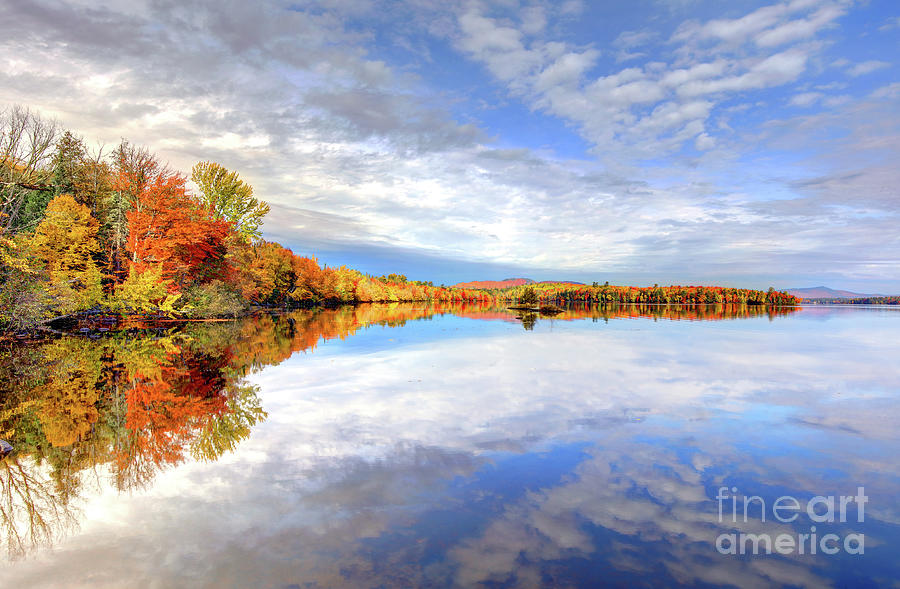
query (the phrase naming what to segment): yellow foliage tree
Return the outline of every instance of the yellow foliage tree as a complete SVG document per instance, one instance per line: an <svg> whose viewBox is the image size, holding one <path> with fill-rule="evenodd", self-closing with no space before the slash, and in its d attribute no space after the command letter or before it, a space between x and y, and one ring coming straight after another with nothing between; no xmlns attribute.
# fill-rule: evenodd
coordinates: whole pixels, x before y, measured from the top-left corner
<svg viewBox="0 0 900 589"><path fill-rule="evenodd" d="M41 409L39 413L44 433L49 443L55 447L65 447L88 437L99 416L98 406L99 394L98 386L102 376L102 349L85 341L73 341L61 340L44 347L43 351L50 368L47 381L40 389Z"/></svg>
<svg viewBox="0 0 900 589"><path fill-rule="evenodd" d="M21 234L12 239L0 236L0 331L7 329L21 329L30 327L45 318L49 297L39 276L26 237Z"/></svg>
<svg viewBox="0 0 900 589"><path fill-rule="evenodd" d="M97 237L99 223L92 217L88 206L77 203L71 195L62 194L48 203L44 217L31 239L32 252L36 260L43 265L48 284L47 289L54 301L53 306L60 312L72 312L90 308L102 299L101 272L94 258L100 249Z"/></svg>
<svg viewBox="0 0 900 589"><path fill-rule="evenodd" d="M237 173L229 170L214 162L198 162L193 168L191 178L201 190L201 200L213 210L216 217L233 222L239 234L248 242L261 236L260 226L263 218L270 210L269 205L253 197L253 188L241 180Z"/></svg>
<svg viewBox="0 0 900 589"><path fill-rule="evenodd" d="M114 310L125 311L149 312L160 311L167 313L173 312L175 302L180 298L181 293L168 293L168 287L172 281L163 279L163 267L158 265L140 273L135 270L133 265L130 269L128 278L121 284L116 287L115 292L109 303Z"/></svg>
<svg viewBox="0 0 900 589"><path fill-rule="evenodd" d="M0 236L0 269L7 271L15 271L27 274L33 274L35 273L24 256L20 244L12 239Z"/></svg>

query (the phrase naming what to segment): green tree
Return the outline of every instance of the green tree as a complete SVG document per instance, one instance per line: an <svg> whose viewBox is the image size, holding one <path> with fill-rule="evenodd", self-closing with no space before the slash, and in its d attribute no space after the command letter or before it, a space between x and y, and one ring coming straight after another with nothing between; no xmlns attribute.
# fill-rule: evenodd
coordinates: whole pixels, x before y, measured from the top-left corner
<svg viewBox="0 0 900 589"><path fill-rule="evenodd" d="M86 183L83 178L87 161L87 152L81 139L73 135L70 131L66 131L57 142L53 162L53 173L52 180L54 197L63 194L70 194L83 204L88 204L83 201L83 189Z"/></svg>
<svg viewBox="0 0 900 589"><path fill-rule="evenodd" d="M253 188L241 180L237 173L233 172L214 162L198 162L193 168L191 178L201 190L201 200L213 210L216 217L233 222L239 234L248 242L261 236L260 226L264 217L270 210L269 205L253 197Z"/></svg>

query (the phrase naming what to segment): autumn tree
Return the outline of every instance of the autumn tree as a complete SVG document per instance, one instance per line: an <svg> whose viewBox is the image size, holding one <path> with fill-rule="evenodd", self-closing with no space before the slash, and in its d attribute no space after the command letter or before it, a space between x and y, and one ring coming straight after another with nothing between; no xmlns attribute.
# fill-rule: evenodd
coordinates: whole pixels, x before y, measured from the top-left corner
<svg viewBox="0 0 900 589"><path fill-rule="evenodd" d="M44 266L44 272L48 282L47 290L56 300L56 304L60 311L67 312L88 308L99 302L102 296L101 273L94 258L100 249L97 239L98 223L91 215L88 207L77 203L71 195L65 194L53 199L48 205L44 218L38 226L31 240L31 247L34 255Z"/></svg>
<svg viewBox="0 0 900 589"><path fill-rule="evenodd" d="M119 280L123 279L127 272L128 266L125 262L126 243L128 236L128 212L141 204L141 197L149 183L161 174L171 173L146 148L135 146L124 139L110 155L113 177L112 188L105 202L106 216L107 241L108 245L107 254L111 273Z"/></svg>
<svg viewBox="0 0 900 589"><path fill-rule="evenodd" d="M525 305L533 305L538 303L539 298L535 290L531 287L526 287L519 298L519 303Z"/></svg>
<svg viewBox="0 0 900 589"><path fill-rule="evenodd" d="M253 190L251 186L242 181L236 172L230 171L216 162L198 162L193 168L191 178L199 187L202 201L212 209L217 218L232 222L241 236L248 242L261 236L260 226L264 217L270 210L269 205L253 197Z"/></svg>
<svg viewBox="0 0 900 589"><path fill-rule="evenodd" d="M164 279L161 264L138 273L132 265L126 279L115 287L115 295L109 303L110 308L117 311L136 312L142 313L160 311L167 313L175 312L174 306L180 297L180 293L169 293L169 287L171 280Z"/></svg>
<svg viewBox="0 0 900 589"><path fill-rule="evenodd" d="M80 439L87 438L99 417L98 404L100 394L98 388L101 379L102 361L102 349L97 346L73 342L62 340L46 345L42 350L50 366L47 381L36 391L40 406L39 414L43 432L50 445L57 447L70 446Z"/></svg>
<svg viewBox="0 0 900 589"><path fill-rule="evenodd" d="M194 282L202 282L227 276L228 268L225 257L226 239L232 228L228 222L212 218L209 210L192 199L186 191L184 178L180 175L163 170L154 174L140 189L126 215L128 222L128 238L126 246L133 270L140 273L157 266L162 267L165 279L172 280L170 290L177 291Z"/></svg>
<svg viewBox="0 0 900 589"><path fill-rule="evenodd" d="M310 258L298 256L293 256L293 267L295 278L294 287L290 294L290 298L296 301L309 304L313 303L332 302L338 299L336 288L337 284L337 278L333 272L319 266L316 258Z"/></svg>
<svg viewBox="0 0 900 589"><path fill-rule="evenodd" d="M408 282L408 278L404 275L396 273L392 273L387 275L383 275L377 278L379 280L383 282L387 282L397 284L404 284Z"/></svg>
<svg viewBox="0 0 900 589"><path fill-rule="evenodd" d="M276 243L264 241L260 241L251 245L242 241L234 245L236 255L234 261L236 268L238 286L243 297L247 300L257 304L280 304L285 302L289 292L293 289L295 277L292 252Z"/></svg>
<svg viewBox="0 0 900 589"><path fill-rule="evenodd" d="M0 330L28 328L43 318L48 296L39 279L33 256L30 252L25 236L20 235L13 238L0 236Z"/></svg>
<svg viewBox="0 0 900 589"><path fill-rule="evenodd" d="M209 412L205 415L196 437L191 443L190 448L191 454L195 459L213 462L227 452L233 452L239 443L249 437L252 428L266 418L267 414L263 409L258 394L258 386L241 381L231 380L226 383L226 411Z"/></svg>

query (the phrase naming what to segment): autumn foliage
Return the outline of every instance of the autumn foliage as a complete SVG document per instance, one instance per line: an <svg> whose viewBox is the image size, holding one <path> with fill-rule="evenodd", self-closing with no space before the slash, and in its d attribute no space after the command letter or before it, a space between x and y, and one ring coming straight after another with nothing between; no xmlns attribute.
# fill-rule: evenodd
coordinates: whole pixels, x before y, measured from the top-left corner
<svg viewBox="0 0 900 589"><path fill-rule="evenodd" d="M225 258L226 241L232 228L227 221L214 218L210 210L192 198L186 190L184 176L159 171L135 194L131 210L126 214L129 230L127 248L133 269L140 274L156 266L162 267L164 279L171 281L170 290L180 291L194 281L202 282L228 277L229 271Z"/></svg>
<svg viewBox="0 0 900 589"><path fill-rule="evenodd" d="M532 290L539 301L563 304L589 303L594 304L719 305L753 305L792 306L800 303L800 299L792 295L769 288L768 291L710 286L661 286L645 287L602 285L575 285L571 283L554 283L550 282L490 291L498 300L518 300L527 289Z"/></svg>
<svg viewBox="0 0 900 589"><path fill-rule="evenodd" d="M344 266L328 267L309 254L298 253L260 237L269 205L253 196L253 188L232 171L214 162L199 162L190 175L200 192L192 193L184 175L169 168L147 149L122 141L110 154L90 153L81 139L21 109L0 120L0 124L30 132L34 141L9 152L0 163L0 176L9 179L0 188L0 293L0 330L22 329L56 317L94 309L129 314L159 314L182 317L235 317L255 307L304 307L376 302L498 302L519 300L526 279L448 288L410 280L398 273L374 277ZM532 285L540 301L563 303L612 303L792 305L799 301L784 293L710 287L651 287L584 286L572 283L536 283ZM28 164L21 158L30 153Z"/></svg>

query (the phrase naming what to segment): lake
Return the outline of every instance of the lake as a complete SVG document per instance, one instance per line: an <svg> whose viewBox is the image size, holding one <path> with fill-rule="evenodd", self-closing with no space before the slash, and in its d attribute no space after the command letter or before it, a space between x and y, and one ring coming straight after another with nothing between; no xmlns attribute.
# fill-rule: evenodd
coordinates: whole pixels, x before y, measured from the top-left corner
<svg viewBox="0 0 900 589"><path fill-rule="evenodd" d="M518 317L505 309L483 306L370 305L266 315L229 322L158 326L122 325L106 333L63 337L35 344L6 345L0 358L0 434L14 449L0 464L0 516L3 529L2 587L291 587L896 586L900 579L900 433L900 311L888 308L811 307L767 313L758 309L626 307L570 309L556 318Z"/></svg>

